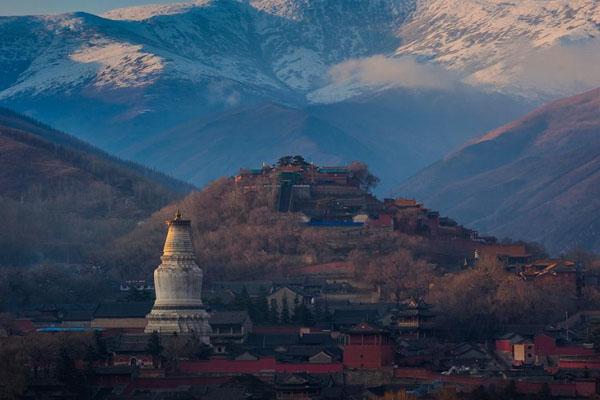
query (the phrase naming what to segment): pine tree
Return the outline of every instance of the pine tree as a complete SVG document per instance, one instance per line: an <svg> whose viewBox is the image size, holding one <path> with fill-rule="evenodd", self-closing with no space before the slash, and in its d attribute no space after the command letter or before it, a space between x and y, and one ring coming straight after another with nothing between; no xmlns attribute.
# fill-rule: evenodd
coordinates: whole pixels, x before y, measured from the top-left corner
<svg viewBox="0 0 600 400"><path fill-rule="evenodd" d="M76 371L75 366L74 360L69 352L66 347L62 346L59 351L58 370L58 374L59 380L63 382L68 384L74 379L75 371Z"/></svg>
<svg viewBox="0 0 600 400"><path fill-rule="evenodd" d="M314 309L314 319L318 322L323 322L324 320L324 312L322 308L321 303L320 301L316 301L316 303Z"/></svg>
<svg viewBox="0 0 600 400"><path fill-rule="evenodd" d="M298 296L294 296L294 306L292 312L291 321L295 324L299 324L302 322L303 314L302 316L303 310L301 310L299 301Z"/></svg>
<svg viewBox="0 0 600 400"><path fill-rule="evenodd" d="M594 346L594 349L595 353L599 354L600 352L600 325L594 323L592 329L591 333L590 338Z"/></svg>
<svg viewBox="0 0 600 400"><path fill-rule="evenodd" d="M243 286L241 291L240 292L236 292L233 300L232 305L236 310L247 310L247 304L249 297L247 290L245 286Z"/></svg>
<svg viewBox="0 0 600 400"><path fill-rule="evenodd" d="M57 369L59 382L60 381L65 384L67 389L75 394L83 395L86 389L84 376L77 369L75 365L75 359L67 347L64 344L60 349Z"/></svg>
<svg viewBox="0 0 600 400"><path fill-rule="evenodd" d="M180 340L178 332L173 332L167 341L166 346L165 356L164 358L165 362L164 366L166 367L167 371L175 373L179 371L180 345Z"/></svg>
<svg viewBox="0 0 600 400"><path fill-rule="evenodd" d="M212 348L201 341L198 335L194 332L192 336L188 340L183 349L185 355L189 358L193 360L205 360L209 359L212 354Z"/></svg>
<svg viewBox="0 0 600 400"><path fill-rule="evenodd" d="M277 324L279 321L279 315L277 303L275 299L273 298L270 303L269 318L269 322L272 324Z"/></svg>
<svg viewBox="0 0 600 400"><path fill-rule="evenodd" d="M269 305L267 297L267 293L265 289L261 288L261 290L253 305L255 315L251 317L255 323L263 323L269 321Z"/></svg>
<svg viewBox="0 0 600 400"><path fill-rule="evenodd" d="M88 344L86 347L84 356L84 360L86 363L86 368L88 372L88 375L92 373L94 368L94 364L98 359L98 354L95 348L92 344Z"/></svg>
<svg viewBox="0 0 600 400"><path fill-rule="evenodd" d="M541 400L548 400L552 398L550 388L547 382L544 382L539 392L537 397Z"/></svg>
<svg viewBox="0 0 600 400"><path fill-rule="evenodd" d="M290 321L290 313L288 300L286 295L284 295L282 299L281 321L282 324L288 324Z"/></svg>
<svg viewBox="0 0 600 400"><path fill-rule="evenodd" d="M504 399L511 400L517 397L518 394L516 388L516 384L514 380L510 380L508 384L504 388L503 392L503 396L502 396Z"/></svg>
<svg viewBox="0 0 600 400"><path fill-rule="evenodd" d="M292 315L291 320L294 324L300 324L302 323L303 315L303 311L300 306L301 305L296 304L293 309L292 311Z"/></svg>
<svg viewBox="0 0 600 400"><path fill-rule="evenodd" d="M303 326L313 326L315 323L315 321L311 311L308 307L303 304L301 306L303 311L302 312L302 321Z"/></svg>
<svg viewBox="0 0 600 400"><path fill-rule="evenodd" d="M151 335L147 344L146 351L152 356L154 368L158 368L159 362L163 349L160 336L156 330Z"/></svg>
<svg viewBox="0 0 600 400"><path fill-rule="evenodd" d="M105 342L100 331L94 331L94 336L95 350L97 358L97 360L106 361L110 356L110 354L108 350Z"/></svg>
<svg viewBox="0 0 600 400"><path fill-rule="evenodd" d="M251 318L256 318L256 311L254 307L254 305L250 296L247 290L246 286L244 286L241 293L243 309L247 311Z"/></svg>

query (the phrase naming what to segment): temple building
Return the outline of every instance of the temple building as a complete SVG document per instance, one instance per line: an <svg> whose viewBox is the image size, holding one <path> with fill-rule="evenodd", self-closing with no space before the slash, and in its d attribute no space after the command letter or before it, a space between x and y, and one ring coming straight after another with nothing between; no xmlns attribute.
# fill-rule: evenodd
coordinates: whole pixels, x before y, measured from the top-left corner
<svg viewBox="0 0 600 400"><path fill-rule="evenodd" d="M174 219L167 222L168 230L160 265L154 270L154 282L156 294L156 300L150 313L146 316L147 324L145 329L146 333L156 332L161 333L195 334L204 342L209 345L211 330L208 320L209 316L201 300L201 294L203 278L203 272L196 263L191 237L191 228L190 221L182 219L181 213L178 211Z"/></svg>
<svg viewBox="0 0 600 400"><path fill-rule="evenodd" d="M343 347L343 364L345 368L352 369L369 369L373 370L392 365L394 360L394 356L395 352L393 343L387 331L376 328L366 323L361 323L345 332L345 339L346 343Z"/></svg>
<svg viewBox="0 0 600 400"><path fill-rule="evenodd" d="M434 331L434 314L431 310L432 307L421 299L410 298L398 304L396 308L392 311L392 329L397 336L406 339L419 339L432 336Z"/></svg>

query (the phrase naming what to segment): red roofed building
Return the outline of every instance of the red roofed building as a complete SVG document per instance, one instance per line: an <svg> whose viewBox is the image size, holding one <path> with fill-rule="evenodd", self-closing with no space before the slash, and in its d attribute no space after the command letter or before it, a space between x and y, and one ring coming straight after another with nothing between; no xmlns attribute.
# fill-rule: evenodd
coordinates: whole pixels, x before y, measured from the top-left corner
<svg viewBox="0 0 600 400"><path fill-rule="evenodd" d="M579 293L579 285L580 271L576 266L575 262L561 259L543 259L534 261L525 265L520 266L517 270L518 275L526 280L534 282L539 285L554 284L559 284L563 287L567 287L574 295Z"/></svg>
<svg viewBox="0 0 600 400"><path fill-rule="evenodd" d="M214 358L210 360L202 361L180 361L179 366L181 372L191 374L213 374L236 375L243 374L264 375L268 375L276 373L298 373L325 374L340 373L344 370L341 362L321 363L299 362L295 363L279 362L273 356L253 359L245 360L238 360Z"/></svg>
<svg viewBox="0 0 600 400"><path fill-rule="evenodd" d="M344 347L343 361L344 367L354 369L379 369L379 368L392 365L394 358L394 348L388 332L373 327L366 323L362 323L346 331L346 343Z"/></svg>
<svg viewBox="0 0 600 400"><path fill-rule="evenodd" d="M130 381L123 391L123 395L132 395L138 392L145 393L155 391L160 391L171 390L183 387L198 386L221 385L228 382L231 378L229 377L171 377L167 378L153 379L140 378Z"/></svg>
<svg viewBox="0 0 600 400"><path fill-rule="evenodd" d="M390 207L394 207L399 209L412 208L418 208L422 207L415 199L399 198L395 199L385 199L384 202L386 206Z"/></svg>
<svg viewBox="0 0 600 400"><path fill-rule="evenodd" d="M530 364L535 360L542 360L547 357L560 357L561 369L563 366L563 357L565 361L565 368L580 368L575 365L584 365L580 361L595 363L599 363L600 358L594 358L594 349L581 345L557 346L555 338L546 334L538 334L532 340L528 340L517 334L508 334L496 340L496 351L510 354L513 361L519 365L524 364ZM577 357L576 361L572 360Z"/></svg>
<svg viewBox="0 0 600 400"><path fill-rule="evenodd" d="M369 218L366 223L366 227L377 229L381 229L394 230L394 220L391 214L384 213L380 213L376 218Z"/></svg>
<svg viewBox="0 0 600 400"><path fill-rule="evenodd" d="M569 356L561 357L558 365L560 369L579 369L596 370L600 369L600 357L593 355L589 355L585 356Z"/></svg>
<svg viewBox="0 0 600 400"><path fill-rule="evenodd" d="M502 244L491 244L482 246L476 250L476 262L499 262L506 268L517 265L527 264L531 260L531 256L528 252L525 245L519 244L504 245Z"/></svg>
<svg viewBox="0 0 600 400"><path fill-rule="evenodd" d="M180 361L179 364L180 371L184 373L199 374L205 373L216 374L271 374L276 372L276 366L277 362L274 357L265 357L253 360L238 360L220 359L216 358L205 361Z"/></svg>
<svg viewBox="0 0 600 400"><path fill-rule="evenodd" d="M522 341L524 337L516 333L508 333L499 338L495 342L495 347L496 351L506 353L513 353L513 345ZM535 342L536 350L539 343Z"/></svg>
<svg viewBox="0 0 600 400"><path fill-rule="evenodd" d="M18 319L16 320L15 321L15 329L19 332L23 334L33 333L37 329L32 320L28 319Z"/></svg>

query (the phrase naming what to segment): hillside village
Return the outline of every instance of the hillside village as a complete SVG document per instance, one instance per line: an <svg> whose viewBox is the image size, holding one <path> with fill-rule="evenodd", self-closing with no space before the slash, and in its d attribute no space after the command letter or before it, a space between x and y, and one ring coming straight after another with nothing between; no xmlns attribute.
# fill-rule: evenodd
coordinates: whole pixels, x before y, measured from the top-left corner
<svg viewBox="0 0 600 400"><path fill-rule="evenodd" d="M236 185L249 192L266 187L276 187L276 209L280 212L296 212L301 213L306 226L317 228L336 228L341 231L358 232L362 230L396 232L421 237L437 249L426 257L431 261L451 268L473 266L479 261L488 261L492 259L503 264L505 268L514 270L518 267L518 272L530 271L530 278L536 274L532 271L541 269L538 265L555 263L568 264L561 271L575 271L574 263L569 261L535 260L537 254L532 254L527 244L502 244L494 236L481 236L477 231L464 227L454 220L426 207L415 199L401 198L386 198L381 201L369 192L379 180L369 172L365 164L358 162L345 166L320 167L307 162L300 156L288 156L282 158L273 166L266 164L260 169L243 169L234 178Z"/></svg>
<svg viewBox="0 0 600 400"><path fill-rule="evenodd" d="M265 189L275 197L272 206L277 214L297 215L306 229L333 232L347 242L401 235L417 236L425 243L427 264L413 264L416 269L435 264L440 279L457 273L492 274L535 294L555 290L558 296L573 302L575 312L543 324L511 321L469 335L448 324L449 317L430 292L431 286L414 291L394 279L391 292L385 275L373 280L367 270L373 263L385 263L385 257L361 264L360 257L288 267L281 273L250 280L208 280L201 293L207 310L210 329L205 341L198 333L176 335L147 333L148 317L153 309L155 286L150 279L123 280L112 300L93 303L33 304L2 320L3 357L11 357L36 378L26 389L25 398L38 398L52 392L62 398L80 398L83 389L75 383L61 378L65 368L95 389L94 399L188 398L193 399L234 398L261 399L368 399L398 397L435 399L442 393L455 399L474 399L506 393L507 398L525 398L531 394L563 398L589 398L596 396L600 373L598 347L600 308L591 308L582 299L600 286L597 274L577 260L541 257L536 247L523 243L500 244L496 238L482 236L414 200L401 198L379 200L369 192L377 180L363 163L321 168L295 155L255 170L243 170L231 180L240 192L250 196ZM25 355L10 355L10 347L19 343L27 345ZM179 212L170 224L186 226ZM473 321L484 328L485 321Z"/></svg>

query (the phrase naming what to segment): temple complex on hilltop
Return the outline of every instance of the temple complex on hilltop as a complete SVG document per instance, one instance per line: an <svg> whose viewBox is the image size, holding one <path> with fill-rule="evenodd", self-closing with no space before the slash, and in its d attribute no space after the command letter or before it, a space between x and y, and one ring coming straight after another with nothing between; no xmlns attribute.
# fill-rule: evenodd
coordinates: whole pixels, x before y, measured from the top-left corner
<svg viewBox="0 0 600 400"><path fill-rule="evenodd" d="M201 299L203 272L196 263L191 237L191 230L190 221L182 219L179 210L174 219L168 222L168 231L160 264L154 272L154 279L156 298L152 311L147 316L146 333L156 332L161 333L195 334L204 342L209 344L211 329L208 321L209 317Z"/></svg>

